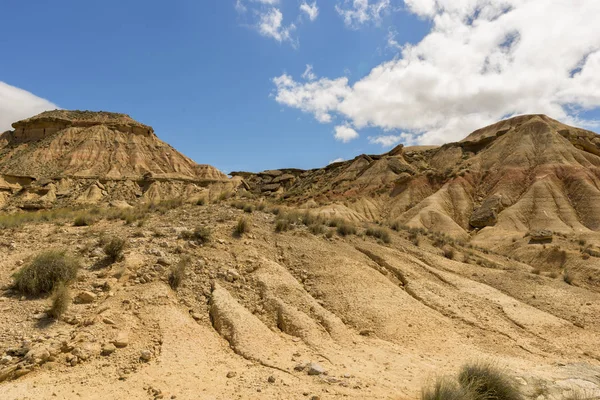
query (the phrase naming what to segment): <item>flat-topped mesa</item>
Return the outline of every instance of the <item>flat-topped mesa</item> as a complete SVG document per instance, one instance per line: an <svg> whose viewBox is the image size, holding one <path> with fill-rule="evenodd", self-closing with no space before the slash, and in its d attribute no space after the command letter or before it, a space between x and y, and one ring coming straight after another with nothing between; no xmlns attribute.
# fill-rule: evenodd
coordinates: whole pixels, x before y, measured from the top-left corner
<svg viewBox="0 0 600 400"><path fill-rule="evenodd" d="M140 123L134 120L129 116L125 114L106 112L102 111L98 112L86 111L54 110L44 112L33 117L13 123L12 126L14 129L13 138L19 141L36 141L53 134L61 130L72 127L81 127L85 128L100 125L116 131L146 136L153 136L154 132L152 127Z"/></svg>

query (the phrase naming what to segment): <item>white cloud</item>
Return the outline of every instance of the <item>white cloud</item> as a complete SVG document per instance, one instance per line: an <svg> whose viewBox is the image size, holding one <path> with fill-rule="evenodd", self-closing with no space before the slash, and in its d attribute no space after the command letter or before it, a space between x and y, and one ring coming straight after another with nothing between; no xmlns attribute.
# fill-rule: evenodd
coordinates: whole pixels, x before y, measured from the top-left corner
<svg viewBox="0 0 600 400"><path fill-rule="evenodd" d="M378 0L374 1L366 0L343 0L345 2L336 4L335 8L338 13L343 19L345 24L350 27L355 28L366 23L371 21L377 24L381 21L382 15L389 11L391 7L390 0Z"/></svg>
<svg viewBox="0 0 600 400"><path fill-rule="evenodd" d="M258 27L260 33L264 36L273 38L279 42L288 41L292 41L291 32L296 29L294 23L287 26L282 25L283 15L279 9L275 8L272 8L261 15Z"/></svg>
<svg viewBox="0 0 600 400"><path fill-rule="evenodd" d="M308 80L308 81L312 81L316 79L317 77L315 73L313 71L313 66L309 64L307 64L304 73L302 74L302 78Z"/></svg>
<svg viewBox="0 0 600 400"><path fill-rule="evenodd" d="M310 21L314 21L318 17L319 11L316 1L315 0L312 4L308 4L305 0L300 6L300 10L306 14L310 20Z"/></svg>
<svg viewBox="0 0 600 400"><path fill-rule="evenodd" d="M328 165L339 162L341 162L346 161L342 158L336 158L336 159L329 161Z"/></svg>
<svg viewBox="0 0 600 400"><path fill-rule="evenodd" d="M352 90L348 86L348 79L344 77L333 80L325 78L303 84L295 82L289 75L284 74L279 77L274 78L273 81L276 87L276 94L275 98L277 102L307 112L312 113L319 122L326 123L333 121L330 112L336 110L343 99L349 96Z"/></svg>
<svg viewBox="0 0 600 400"><path fill-rule="evenodd" d="M600 13L600 2L583 0L556 1L534 0L406 0L407 10L432 21L431 31L416 45L402 44L399 56L373 68L368 75L350 85L347 77L333 78L324 77L308 82L296 82L291 76L283 75L273 80L276 87L275 99L281 104L313 114L321 122L331 122L336 115L348 121L356 128L377 127L387 130L402 130L408 139L425 145L461 139L473 130L494 122L509 114L544 113L568 123L576 121L582 125L594 123L578 119L578 111L600 108L600 26L595 19ZM355 0L352 4L362 11L368 2Z"/></svg>
<svg viewBox="0 0 600 400"><path fill-rule="evenodd" d="M12 123L32 116L48 110L53 110L59 108L58 106L45 99L38 97L31 93L0 81L0 133L10 129Z"/></svg>
<svg viewBox="0 0 600 400"><path fill-rule="evenodd" d="M359 134L350 126L346 124L347 125L340 125L335 127L335 133L334 135L335 139L343 142L346 143L350 141L359 137Z"/></svg>

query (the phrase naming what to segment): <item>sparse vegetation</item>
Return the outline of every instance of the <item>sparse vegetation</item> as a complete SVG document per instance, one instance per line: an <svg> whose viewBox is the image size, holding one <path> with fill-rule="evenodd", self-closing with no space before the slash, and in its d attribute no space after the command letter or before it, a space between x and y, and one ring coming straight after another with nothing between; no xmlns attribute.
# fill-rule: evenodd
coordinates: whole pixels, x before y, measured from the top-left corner
<svg viewBox="0 0 600 400"><path fill-rule="evenodd" d="M250 228L250 223L248 219L244 217L243 217L238 220L238 221L234 229L234 235L240 237L245 233L249 232Z"/></svg>
<svg viewBox="0 0 600 400"><path fill-rule="evenodd" d="M445 247L441 250L443 250L443 254L445 258L452 260L455 258L455 252L454 248L450 247Z"/></svg>
<svg viewBox="0 0 600 400"><path fill-rule="evenodd" d="M206 199L205 197L201 197L197 199L195 204L199 206L204 206L206 203Z"/></svg>
<svg viewBox="0 0 600 400"><path fill-rule="evenodd" d="M52 293L52 301L50 309L48 311L49 316L55 319L59 319L67 310L71 302L71 298L70 291L66 283L60 281L55 287Z"/></svg>
<svg viewBox="0 0 600 400"><path fill-rule="evenodd" d="M69 255L63 250L47 250L40 253L14 275L14 284L16 289L23 293L37 295L52 292L59 283L66 284L74 280L80 267L80 263L79 259Z"/></svg>
<svg viewBox="0 0 600 400"><path fill-rule="evenodd" d="M251 204L245 204L243 208L243 211L246 213L252 213L254 210L254 206Z"/></svg>
<svg viewBox="0 0 600 400"><path fill-rule="evenodd" d="M170 286L173 290L177 290L180 286L185 276L187 268L191 263L191 258L188 256L183 256L178 263L171 267L169 275L168 280Z"/></svg>
<svg viewBox="0 0 600 400"><path fill-rule="evenodd" d="M369 236L377 238L381 240L385 243L390 243L391 241L391 237L389 231L384 228L376 227L369 227L366 231L366 235Z"/></svg>
<svg viewBox="0 0 600 400"><path fill-rule="evenodd" d="M106 255L106 260L111 263L115 263L123 258L123 253L126 246L127 242L126 240L120 237L115 236L108 241L104 246L103 249Z"/></svg>

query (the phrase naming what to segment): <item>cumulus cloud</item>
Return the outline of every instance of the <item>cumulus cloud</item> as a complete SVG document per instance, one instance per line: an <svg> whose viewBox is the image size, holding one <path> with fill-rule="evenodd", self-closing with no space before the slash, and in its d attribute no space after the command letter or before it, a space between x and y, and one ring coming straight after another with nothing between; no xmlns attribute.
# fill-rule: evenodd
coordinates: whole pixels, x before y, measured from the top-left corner
<svg viewBox="0 0 600 400"><path fill-rule="evenodd" d="M336 4L335 8L338 13L343 19L345 24L349 27L356 28L368 22L373 22L377 24L380 22L383 15L390 10L391 5L390 0L378 0L374 1L366 0L345 0L341 3Z"/></svg>
<svg viewBox="0 0 600 400"><path fill-rule="evenodd" d="M343 142L346 143L359 137L359 135L350 125L346 124L344 125L340 125L335 127L335 133L334 135L335 139Z"/></svg>
<svg viewBox="0 0 600 400"><path fill-rule="evenodd" d="M47 100L36 96L29 92L16 87L12 86L0 81L0 133L10 129L12 123L32 116L48 110L53 110L60 107Z"/></svg>
<svg viewBox="0 0 600 400"><path fill-rule="evenodd" d="M311 21L315 21L319 14L319 9L315 0L312 4L308 4L307 2L303 2L300 6L300 10L306 14L310 20Z"/></svg>
<svg viewBox="0 0 600 400"><path fill-rule="evenodd" d="M350 122L354 128L377 127L387 131L401 130L409 138L421 144L434 144L461 139L471 131L507 116L529 113L544 113L568 123L577 122L585 127L593 122L578 118L579 112L600 108L600 26L595 19L600 13L600 2L583 0L557 1L533 0L405 0L407 9L420 17L431 19L432 29L417 45L403 44L398 56L373 68L368 75L350 85L347 78L322 78L301 84L286 74L274 79L276 93L275 98L279 103L311 113L321 122L331 122L336 115ZM362 9L369 2L356 0L352 3Z"/></svg>
<svg viewBox="0 0 600 400"><path fill-rule="evenodd" d="M384 147L391 147L405 141L410 138L410 135L401 134L399 135L383 135L372 137L368 137L369 143L374 144L378 144Z"/></svg>

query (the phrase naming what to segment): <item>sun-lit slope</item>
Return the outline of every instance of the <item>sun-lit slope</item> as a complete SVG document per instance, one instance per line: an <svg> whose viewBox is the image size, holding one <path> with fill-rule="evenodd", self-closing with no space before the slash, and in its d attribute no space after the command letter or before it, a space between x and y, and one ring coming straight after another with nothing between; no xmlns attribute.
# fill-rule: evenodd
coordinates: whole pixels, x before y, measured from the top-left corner
<svg viewBox="0 0 600 400"><path fill-rule="evenodd" d="M145 174L151 174L162 177L197 179L225 179L225 175L212 167L206 166L200 167L193 161L158 139L151 127L136 122L127 115L103 112L71 111L57 110L43 113L39 115L13 124L14 130L3 134L0 143L5 143L0 148L0 174L30 176L38 178L75 177L98 177L110 179L139 178Z"/></svg>
<svg viewBox="0 0 600 400"><path fill-rule="evenodd" d="M256 192L280 197L301 205L311 200L326 210L342 206L353 211L347 213L350 220L358 219L351 213L357 213L368 220L385 220L438 231L464 238L475 229L498 229L504 232L524 233L531 230L548 229L556 232L575 233L600 230L600 137L594 133L565 125L544 115L525 115L506 120L474 132L460 142L447 144L436 148L404 148L400 146L383 155L361 155L352 160L332 164L324 168L307 171L292 170L272 171L257 174L239 173ZM277 180L276 174L284 174L285 180Z"/></svg>

